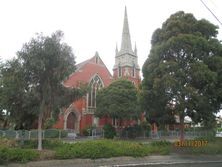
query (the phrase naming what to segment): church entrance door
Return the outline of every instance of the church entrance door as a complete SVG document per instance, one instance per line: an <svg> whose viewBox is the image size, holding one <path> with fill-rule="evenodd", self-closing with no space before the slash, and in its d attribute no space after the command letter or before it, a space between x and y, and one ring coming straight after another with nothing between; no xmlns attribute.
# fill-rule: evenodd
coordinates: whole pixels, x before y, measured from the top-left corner
<svg viewBox="0 0 222 167"><path fill-rule="evenodd" d="M75 130L75 125L77 120L75 115L74 112L70 112L67 118L67 129L71 129Z"/></svg>

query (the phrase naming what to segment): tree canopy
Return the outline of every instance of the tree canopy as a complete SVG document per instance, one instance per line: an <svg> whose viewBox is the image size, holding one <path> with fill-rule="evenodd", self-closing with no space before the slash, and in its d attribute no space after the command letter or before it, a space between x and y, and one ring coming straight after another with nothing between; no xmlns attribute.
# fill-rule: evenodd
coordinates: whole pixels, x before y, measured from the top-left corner
<svg viewBox="0 0 222 167"><path fill-rule="evenodd" d="M33 122L36 118L38 111L38 100L36 96L34 91L31 89L29 89L29 86L24 77L24 72L21 63L16 59L12 59L14 60L7 61L6 63L2 64L0 71L1 71L0 102L1 109L5 111L5 116L3 126L3 128L6 128L8 124L12 124L13 127L17 129L23 127L27 129L31 128Z"/></svg>
<svg viewBox="0 0 222 167"><path fill-rule="evenodd" d="M96 100L97 104L95 115L99 117L107 116L112 118L121 119L119 120L133 118L138 118L139 115L137 106L138 108L137 90L133 83L127 80L121 79L120 79L113 82L106 88L104 88L98 92Z"/></svg>
<svg viewBox="0 0 222 167"><path fill-rule="evenodd" d="M221 101L221 92L222 88L221 81L221 75L222 75L220 66L222 62L222 47L220 42L216 39L218 27L206 20L198 20L191 14L180 11L170 16L162 25L162 27L157 29L153 34L151 43L153 44L149 55L143 66L143 73L144 79L142 84L143 92L143 106L152 120L162 124L166 124L173 121L175 114L180 116L180 122L183 123L184 118L186 115L191 117L194 122L204 122L206 125L214 119L214 113L219 112Z"/></svg>
<svg viewBox="0 0 222 167"><path fill-rule="evenodd" d="M61 107L64 107L83 95L86 91L84 89L74 88L68 88L64 87L63 82L71 73L75 71L75 58L72 52L72 48L62 41L63 35L62 31L58 31L49 36L43 36L42 34L38 34L27 43L24 44L21 50L17 52L17 58L2 65L1 70L1 76L2 84L0 89L1 93L0 99L1 101L1 105L9 114L11 118L15 119L16 123L24 122L30 114L38 120L38 149L42 150L42 135L41 130L43 126L44 120L50 117L53 112L58 112Z"/></svg>

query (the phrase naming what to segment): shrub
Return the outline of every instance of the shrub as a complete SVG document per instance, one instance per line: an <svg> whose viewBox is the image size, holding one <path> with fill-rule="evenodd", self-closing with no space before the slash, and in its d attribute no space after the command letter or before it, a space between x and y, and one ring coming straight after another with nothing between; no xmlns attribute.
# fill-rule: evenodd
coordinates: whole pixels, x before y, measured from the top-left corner
<svg viewBox="0 0 222 167"><path fill-rule="evenodd" d="M61 130L61 138L67 137L68 133L66 130Z"/></svg>
<svg viewBox="0 0 222 167"><path fill-rule="evenodd" d="M93 159L100 158L105 158L123 156L128 156L139 157L148 155L152 153L158 153L165 154L169 153L169 146L153 146L149 144L144 145L144 144L139 143L135 142L119 141L113 140L93 140L95 141L90 141L80 142L73 144L65 144L61 147L58 147L55 154L56 158L60 159L79 158L89 158Z"/></svg>
<svg viewBox="0 0 222 167"><path fill-rule="evenodd" d="M55 129L48 129L44 130L44 137L47 138L58 138L59 136L59 130Z"/></svg>
<svg viewBox="0 0 222 167"><path fill-rule="evenodd" d="M142 121L144 122L140 122L142 123L140 124L143 130L148 131L149 131L151 130L151 126L149 122L146 121Z"/></svg>
<svg viewBox="0 0 222 167"><path fill-rule="evenodd" d="M44 125L44 129L48 129L53 127L53 126L56 122L54 118L50 118L48 119L47 119Z"/></svg>
<svg viewBox="0 0 222 167"><path fill-rule="evenodd" d="M112 125L108 124L106 124L106 126L105 124L103 128L104 132L104 138L111 139L115 138L113 137L116 136L116 132L114 127Z"/></svg>
<svg viewBox="0 0 222 167"><path fill-rule="evenodd" d="M213 132L210 133L209 131L208 134L206 136L198 137L197 136L196 140L204 140L209 142L210 140L211 142L216 140L215 133Z"/></svg>
<svg viewBox="0 0 222 167"><path fill-rule="evenodd" d="M171 145L171 142L164 140L160 140L162 141L155 141L150 144L153 146L167 146Z"/></svg>
<svg viewBox="0 0 222 167"><path fill-rule="evenodd" d="M87 127L82 130L82 134L85 136L91 136L92 132L92 128L91 127Z"/></svg>
<svg viewBox="0 0 222 167"><path fill-rule="evenodd" d="M36 159L39 157L39 153L37 151L33 150L24 149L16 148L12 148L0 147L0 164L10 162L25 162Z"/></svg>
<svg viewBox="0 0 222 167"><path fill-rule="evenodd" d="M0 147L17 147L18 145L16 141L17 140L12 139L2 138L0 138Z"/></svg>
<svg viewBox="0 0 222 167"><path fill-rule="evenodd" d="M219 132L222 132L222 126L221 128L217 128L218 133Z"/></svg>
<svg viewBox="0 0 222 167"><path fill-rule="evenodd" d="M82 135L85 136L89 136L89 134L86 128L85 128L83 129L82 130Z"/></svg>
<svg viewBox="0 0 222 167"><path fill-rule="evenodd" d="M135 125L133 126L127 127L123 129L122 134L121 138L122 137L126 137L132 139L137 138L135 137L142 136L143 134L144 130L142 126L143 125Z"/></svg>
<svg viewBox="0 0 222 167"><path fill-rule="evenodd" d="M43 140L42 142L44 150L45 149L54 149L63 145L62 141L58 140ZM34 149L36 149L38 145L38 140L27 140L23 142L25 143L24 144L23 148Z"/></svg>
<svg viewBox="0 0 222 167"><path fill-rule="evenodd" d="M66 144L56 150L56 157L59 158L65 159L70 158L89 158L93 159L100 158L106 158L120 156L144 156L145 154L145 150L143 146L137 143L122 142L107 140L97 140L97 141L77 142L79 143L71 144Z"/></svg>

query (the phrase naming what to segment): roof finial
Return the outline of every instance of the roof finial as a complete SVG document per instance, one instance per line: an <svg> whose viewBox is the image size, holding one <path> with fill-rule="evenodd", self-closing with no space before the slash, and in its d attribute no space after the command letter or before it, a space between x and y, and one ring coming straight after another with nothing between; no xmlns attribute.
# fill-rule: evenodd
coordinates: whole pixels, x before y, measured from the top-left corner
<svg viewBox="0 0 222 167"><path fill-rule="evenodd" d="M125 8L124 20L123 29L122 36L121 51L123 51L132 52L132 48L130 35L128 21L127 13L127 9L125 5Z"/></svg>
<svg viewBox="0 0 222 167"><path fill-rule="evenodd" d="M95 53L95 56L99 56L99 54L97 50Z"/></svg>

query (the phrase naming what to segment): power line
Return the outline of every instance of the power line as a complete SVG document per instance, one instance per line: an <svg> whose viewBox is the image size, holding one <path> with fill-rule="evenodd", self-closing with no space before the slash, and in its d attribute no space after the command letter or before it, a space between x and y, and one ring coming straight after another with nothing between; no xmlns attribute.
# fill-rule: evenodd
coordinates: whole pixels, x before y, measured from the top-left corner
<svg viewBox="0 0 222 167"><path fill-rule="evenodd" d="M220 24L222 27L222 23L219 19L213 12L204 2L203 0L200 0L201 2L207 9L214 17Z"/></svg>

